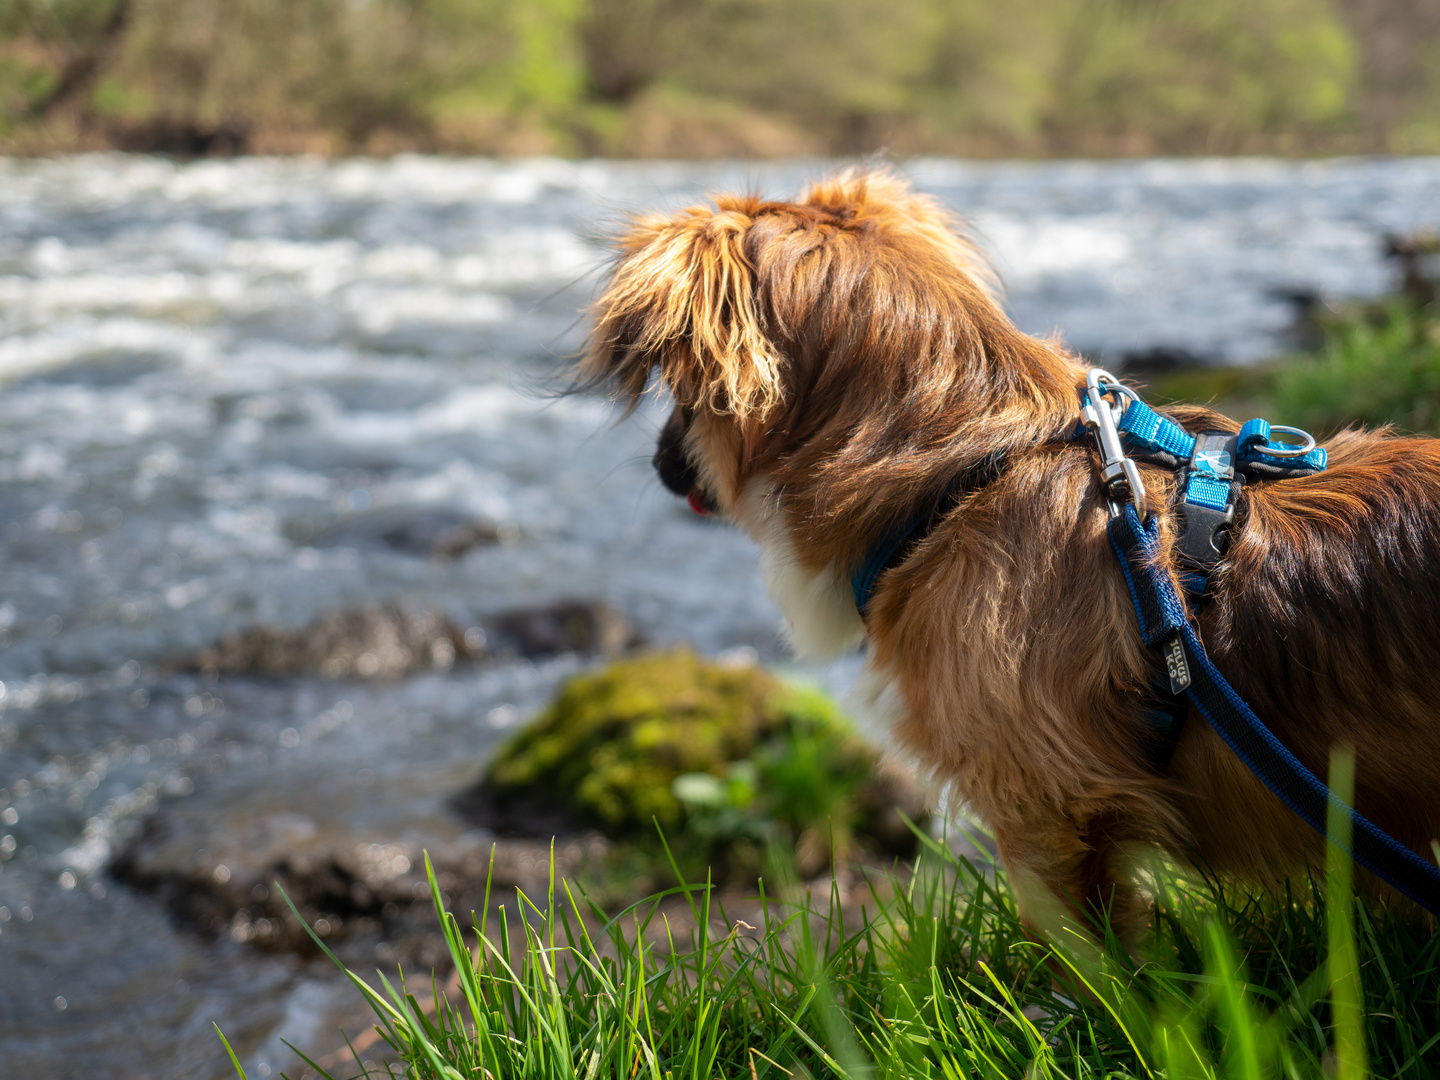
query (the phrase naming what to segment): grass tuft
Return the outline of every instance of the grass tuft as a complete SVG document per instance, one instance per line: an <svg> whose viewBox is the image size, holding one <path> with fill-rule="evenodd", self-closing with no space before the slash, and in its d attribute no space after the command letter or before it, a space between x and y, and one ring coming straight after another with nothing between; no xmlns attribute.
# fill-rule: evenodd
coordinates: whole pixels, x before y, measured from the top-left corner
<svg viewBox="0 0 1440 1080"><path fill-rule="evenodd" d="M1380 304L1354 308L1322 323L1323 343L1315 356L1294 358L1275 371L1270 395L1275 415L1323 436L1356 422L1372 425L1391 424L1403 432L1440 434L1440 307L1418 305L1404 297L1394 297Z"/></svg>
<svg viewBox="0 0 1440 1080"><path fill-rule="evenodd" d="M502 904L493 896L465 927L445 909L431 871L432 896L455 970L445 987L432 976L422 1004L403 978L379 977L378 989L349 973L376 1012L378 1032L399 1061L385 1071L407 1077L548 1080L709 1080L713 1078L1100 1078L1431 1077L1440 1075L1440 937L1379 905L1352 905L1345 859L1332 860L1328 891L1342 900L1327 909L1324 882L1281 899L1245 893L1171 869L1156 871L1153 924L1132 955L1115 941L1038 944L1025 936L1005 874L992 863L971 861L930 840L913 868L871 881L858 910L839 888L801 888L779 857L760 884L756 924L728 916L712 885L683 883L611 916L553 875L545 897ZM1087 988L1071 997L1057 989L1062 982Z"/></svg>

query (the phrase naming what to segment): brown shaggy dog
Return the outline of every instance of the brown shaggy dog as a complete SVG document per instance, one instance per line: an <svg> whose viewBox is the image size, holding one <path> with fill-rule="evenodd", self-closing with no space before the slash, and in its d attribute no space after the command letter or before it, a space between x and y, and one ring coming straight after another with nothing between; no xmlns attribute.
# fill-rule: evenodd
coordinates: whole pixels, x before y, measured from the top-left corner
<svg viewBox="0 0 1440 1080"><path fill-rule="evenodd" d="M1159 776L1147 762L1143 689L1156 657L1143 646L1125 583L1105 531L1107 512L1090 447L1053 441L1075 425L1085 365L1057 343L1021 334L1000 310L983 264L943 207L888 174L848 173L815 186L795 204L738 195L631 225L603 296L582 370L634 403L657 371L678 403L656 459L668 487L728 516L761 544L768 583L803 655L827 656L868 641L868 689L899 743L936 771L992 829L1032 921L1052 897L1079 913L1104 908L1123 922L1142 911L1130 877L1134 850L1155 844L1175 858L1271 886L1323 859L1323 842L1258 781L1192 708L1169 769ZM1355 431L1331 440L1328 472L1244 487L1229 553L1212 577L1215 596L1202 609L1198 630L1216 664L1282 741L1318 776L1326 776L1332 746L1357 750L1356 809L1428 859L1440 814L1440 442ZM935 504L951 479L999 449L1008 455L1000 477L962 499L902 563L883 575L862 624L848 578L880 536ZM1173 474L1142 466L1169 555ZM1188 429L1238 430L1236 422L1203 408L1169 410Z"/></svg>

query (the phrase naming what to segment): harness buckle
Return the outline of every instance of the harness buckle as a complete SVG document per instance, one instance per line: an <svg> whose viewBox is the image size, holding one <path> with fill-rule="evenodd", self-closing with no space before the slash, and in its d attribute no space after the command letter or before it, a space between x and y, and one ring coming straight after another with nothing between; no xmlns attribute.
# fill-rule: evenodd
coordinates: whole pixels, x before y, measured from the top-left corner
<svg viewBox="0 0 1440 1080"><path fill-rule="evenodd" d="M1195 445L1189 461L1178 473L1181 497L1176 507L1184 524L1176 541L1176 555L1181 566L1191 574L1185 578L1187 590L1203 597L1209 575L1223 556L1228 544L1228 532L1235 519L1237 499L1245 478L1236 471L1237 436L1221 431L1205 431L1195 434Z"/></svg>
<svg viewBox="0 0 1440 1080"><path fill-rule="evenodd" d="M1081 410L1082 420L1097 438L1102 454L1100 479L1106 493L1111 518L1120 517L1126 503L1133 503L1139 518L1143 521L1148 515L1148 495L1135 463L1125 456L1117 425L1124 411L1121 405L1121 397L1137 402L1138 396L1104 369L1093 368L1088 371L1086 400Z"/></svg>

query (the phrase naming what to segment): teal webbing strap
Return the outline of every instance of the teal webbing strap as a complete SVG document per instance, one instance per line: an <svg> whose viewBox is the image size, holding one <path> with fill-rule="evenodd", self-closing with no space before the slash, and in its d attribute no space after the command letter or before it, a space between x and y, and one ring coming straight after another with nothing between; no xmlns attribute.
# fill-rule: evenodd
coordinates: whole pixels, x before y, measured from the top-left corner
<svg viewBox="0 0 1440 1080"><path fill-rule="evenodd" d="M1127 442L1138 444L1146 449L1162 451L1183 460L1188 459L1193 451L1195 442L1194 438L1172 420L1157 413L1138 399L1130 400L1129 406L1116 427Z"/></svg>

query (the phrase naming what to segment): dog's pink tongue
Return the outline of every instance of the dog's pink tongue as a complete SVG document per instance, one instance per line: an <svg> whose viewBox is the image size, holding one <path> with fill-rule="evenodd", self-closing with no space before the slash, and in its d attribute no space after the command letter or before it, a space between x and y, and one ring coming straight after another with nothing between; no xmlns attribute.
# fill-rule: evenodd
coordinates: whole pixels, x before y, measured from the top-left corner
<svg viewBox="0 0 1440 1080"><path fill-rule="evenodd" d="M690 491L687 498L688 503L690 507L697 515L704 516L708 516L710 512L705 503L704 495L700 489L696 488Z"/></svg>

